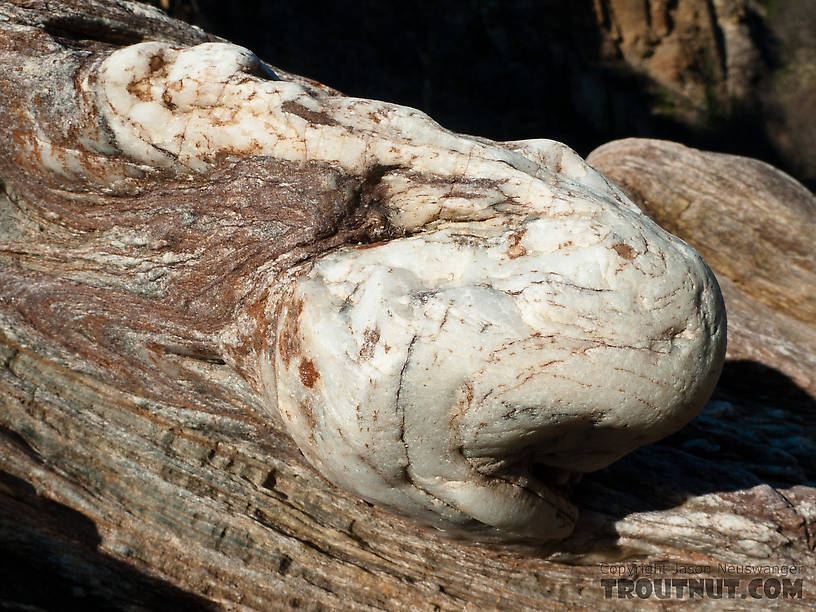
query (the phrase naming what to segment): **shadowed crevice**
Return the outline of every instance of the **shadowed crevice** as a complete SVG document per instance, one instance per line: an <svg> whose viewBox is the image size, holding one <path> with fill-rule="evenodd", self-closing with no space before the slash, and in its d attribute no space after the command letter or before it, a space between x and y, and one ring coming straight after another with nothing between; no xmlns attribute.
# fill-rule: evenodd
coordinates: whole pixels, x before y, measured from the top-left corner
<svg viewBox="0 0 816 612"><path fill-rule="evenodd" d="M75 510L38 494L32 484L0 470L0 594L0 609L87 610L215 610L220 608L206 600L178 589L172 585L141 573L135 568L97 551L102 540L94 522Z"/></svg>

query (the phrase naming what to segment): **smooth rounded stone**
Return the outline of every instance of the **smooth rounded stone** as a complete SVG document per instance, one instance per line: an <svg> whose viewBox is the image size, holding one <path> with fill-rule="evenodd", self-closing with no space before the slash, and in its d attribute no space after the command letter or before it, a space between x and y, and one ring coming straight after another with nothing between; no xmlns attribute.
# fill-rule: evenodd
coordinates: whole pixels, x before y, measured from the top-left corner
<svg viewBox="0 0 816 612"><path fill-rule="evenodd" d="M324 162L362 180L359 207L378 211L384 241L371 244L348 244L317 253L299 263L274 262L265 280L270 288L266 312L274 337L253 366L270 411L278 411L301 450L318 471L336 485L398 513L446 530L497 528L508 536L545 540L567 537L578 518L566 486L576 474L602 468L630 451L674 432L697 414L711 394L722 367L726 334L725 313L717 282L697 252L652 222L623 194L564 145L544 139L502 144L449 132L417 110L381 102L344 97L297 82L266 79L257 59L243 48L217 42L180 50L163 43L141 43L113 53L84 84L110 127L118 148L139 162L182 172L207 172L222 156L257 156L297 162Z"/></svg>

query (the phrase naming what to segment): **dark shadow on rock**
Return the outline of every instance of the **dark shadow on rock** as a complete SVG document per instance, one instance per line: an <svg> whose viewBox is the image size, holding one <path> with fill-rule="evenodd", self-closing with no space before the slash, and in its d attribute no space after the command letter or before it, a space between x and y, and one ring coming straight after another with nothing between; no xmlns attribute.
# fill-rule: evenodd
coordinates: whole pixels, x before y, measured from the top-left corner
<svg viewBox="0 0 816 612"><path fill-rule="evenodd" d="M799 387L786 375L771 367L753 361L728 361L725 366L715 393L699 416L677 433L659 442L639 449L601 471L586 475L575 491L574 498L584 516L593 517L579 526L574 537L584 545L588 542L599 549L614 550L617 536L612 523L633 513L663 510L678 506L691 496L743 490L764 484L779 488L797 485L816 486L816 400Z"/></svg>
<svg viewBox="0 0 816 612"><path fill-rule="evenodd" d="M97 551L102 540L95 524L83 514L38 494L32 484L0 470L0 609L20 610L214 610L219 608L206 600L180 590L169 584L140 572L135 568Z"/></svg>

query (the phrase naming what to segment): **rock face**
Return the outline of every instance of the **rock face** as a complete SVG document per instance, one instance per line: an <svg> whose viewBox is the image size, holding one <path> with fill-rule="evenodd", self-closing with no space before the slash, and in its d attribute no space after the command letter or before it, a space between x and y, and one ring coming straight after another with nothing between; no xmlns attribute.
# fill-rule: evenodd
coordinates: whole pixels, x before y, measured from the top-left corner
<svg viewBox="0 0 816 612"><path fill-rule="evenodd" d="M598 466L693 417L716 371L724 333L715 286L696 254L643 216L619 190L565 148L548 140L499 144L445 132L420 112L341 96L329 88L267 66L239 48L217 45L208 35L133 3L34 1L0 5L0 177L0 566L5 575L0 600L13 606L71 607L318 608L607 607L599 563L672 561L705 565L775 563L811 567L813 522L812 403L800 366L813 355L812 327L723 284L735 311L740 362L727 362L713 401L684 429L572 484L570 474ZM321 472L335 480L393 495L373 505L329 483ZM531 543L572 529L571 489L579 515L572 537L547 546ZM383 451L381 465L362 465L356 478L337 470ZM581 400L543 413L528 407L557 405L552 393ZM372 451L359 446L362 425L382 443ZM485 527L467 542L447 537L478 525ZM400 477L386 487L375 481L375 468ZM495 359L470 349L482 334ZM417 518L450 529L448 535L416 524ZM342 359L327 353L327 342L343 344ZM785 606L813 603L809 591ZM531 439L552 452L528 453ZM449 459L437 473L430 457ZM642 400L660 402L660 418ZM412 514L407 521L381 506ZM451 255L469 255L460 269ZM530 516L551 527L530 526Z"/></svg>
<svg viewBox="0 0 816 612"><path fill-rule="evenodd" d="M749 97L755 84L768 70L762 52L763 41L754 27L762 18L763 11L753 0L721 0L713 2L654 0L631 2L627 0L596 0L595 5L604 37L604 56L609 59L618 58L634 69L647 75L666 90L677 103L677 111L689 113L692 122L700 122L705 114L715 110L711 105L721 105L723 112L730 101Z"/></svg>
<svg viewBox="0 0 816 612"><path fill-rule="evenodd" d="M596 0L594 4L602 39L602 56L604 60L626 65L649 79L657 88L652 87L658 101L653 111L716 134L730 123L736 127L745 120L744 129L755 142L767 139L768 151L753 150L786 164L789 169L812 187L816 178L814 159L816 136L810 102L816 91L816 81L813 77L816 60L816 31L811 3L806 0L792 0L784 3L749 0L700 0L631 2L627 0ZM712 145L739 153L739 146L751 150L751 142L736 131L729 137L740 142L737 148L728 142L729 135L723 132L712 140ZM694 140L694 133L683 134L684 141Z"/></svg>
<svg viewBox="0 0 816 612"><path fill-rule="evenodd" d="M273 354L261 354L258 377L272 411L278 409L302 452L333 483L398 512L446 528L476 524L539 539L561 539L573 530L577 512L561 492L531 475L531 459L554 483L603 467L633 449L679 429L703 407L718 378L725 349L725 313L716 283L696 253L658 228L565 146L545 140L498 144L451 134L414 109L309 90L298 82L258 77L260 61L241 47L214 42L185 49L144 42L112 53L81 82L82 96L93 98L114 138L94 146L112 145L138 163L202 173L213 169L221 156L254 157L298 164L322 163L363 181L370 193L341 213L341 221L365 214L371 233L388 240L360 248L352 245L324 254L315 249L308 262L294 266L273 262L266 285ZM255 326L240 323L227 333L233 360L251 371L238 339L258 333Z"/></svg>

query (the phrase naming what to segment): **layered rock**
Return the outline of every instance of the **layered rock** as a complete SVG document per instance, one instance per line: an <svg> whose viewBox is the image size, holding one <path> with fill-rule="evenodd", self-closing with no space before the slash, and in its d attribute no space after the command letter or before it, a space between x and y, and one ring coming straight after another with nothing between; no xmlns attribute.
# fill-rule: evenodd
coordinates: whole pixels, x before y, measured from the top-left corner
<svg viewBox="0 0 816 612"><path fill-rule="evenodd" d="M545 141L502 144L446 133L420 113L358 100L268 66L232 46L185 50L209 37L131 3L34 2L0 7L3 36L0 89L3 129L0 271L0 530L10 602L51 607L68 599L109 605L291 607L526 606L605 604L597 562L668 559L703 564L768 562L803 564L809 558L813 497L806 455L790 433L812 406L791 380L729 362L715 401L675 437L633 452L606 469L586 475L573 492L581 516L573 536L548 548L501 544L513 530L525 541L567 533L573 518L563 481L690 417L706 388L704 372L675 392L634 372L688 374L687 363L705 367L705 338L722 339L705 315L717 298L707 272L692 250L662 232L613 187L564 147ZM395 456L400 479L376 490L397 496L371 505L329 483L302 457L289 432L317 462L329 456L326 471L371 455L334 433L331 419L348 414L346 436L387 417L330 410L376 389L399 391L408 446L393 444L401 429L382 424L386 461ZM386 512L385 505L451 530L486 525L477 539L493 535L491 546L457 541ZM744 336L756 350L808 349L778 319L761 336ZM421 402L442 410L470 397L464 381L473 383L473 407L433 430L412 411ZM474 514L432 504L404 483L412 473L440 500L475 490ZM497 330L500 324L515 345L497 348L493 362L468 349L475 333L495 341ZM525 409L553 391L584 399L565 410L545 412ZM429 478L426 457L448 457L454 431L462 432L461 454ZM249 144L260 121L292 138ZM651 398L672 409L659 422L638 400ZM358 143L367 124L369 148L347 158L342 147ZM534 456L520 451L535 437L555 451ZM582 314L609 313L607 320L560 316L560 304ZM348 349L339 361L324 351L324 336ZM444 488L464 465L466 481L452 494ZM548 363L554 350L583 378L573 380L563 364ZM456 269L450 252L469 255L471 264ZM50 599L44 585L63 585L65 597ZM401 352L402 383L387 358ZM748 298L739 312L765 314ZM368 466L351 483L373 483ZM187 58L182 81L166 82ZM581 457L588 439L601 452ZM482 383L504 396L493 404ZM128 47L145 38L170 42ZM542 274L538 260L562 274ZM523 473L524 460L545 466ZM382 166L400 151L416 152ZM431 263L446 274L429 277Z"/></svg>
<svg viewBox="0 0 816 612"><path fill-rule="evenodd" d="M604 466L635 448L676 430L694 416L711 393L720 371L725 344L724 314L715 281L697 254L658 228L564 145L545 140L498 144L448 133L419 111L383 103L331 95L261 72L259 60L242 48L218 43L180 49L159 43L144 43L113 53L81 82L114 134L113 145L139 163L203 173L214 167L222 156L268 158L277 162L327 164L364 182L367 192L340 215L362 218L385 243L345 247L325 255L313 248L309 263L292 266L283 255L267 274L269 328L239 323L226 334L232 357L243 370L255 370L272 410L279 410L303 454L332 482L395 511L447 528L474 522L537 539L565 537L574 526L575 511L562 492L536 480L529 468L532 459L553 483ZM255 369L242 352L243 338L269 330L276 354L261 354Z"/></svg>

